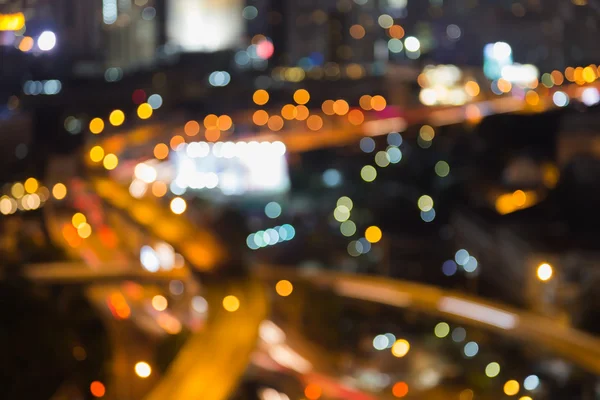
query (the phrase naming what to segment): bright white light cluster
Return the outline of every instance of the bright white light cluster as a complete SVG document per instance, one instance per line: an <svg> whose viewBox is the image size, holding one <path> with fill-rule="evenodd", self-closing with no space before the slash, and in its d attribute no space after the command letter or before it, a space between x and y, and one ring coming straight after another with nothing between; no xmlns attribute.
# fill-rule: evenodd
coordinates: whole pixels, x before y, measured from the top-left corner
<svg viewBox="0 0 600 400"><path fill-rule="evenodd" d="M175 152L175 162L176 176L171 188L179 189L180 194L188 189L198 190L219 188L224 195L239 195L249 192L272 193L280 193L286 191L289 187L289 181L287 163L285 156L286 148L282 142L251 142L219 142L215 143L197 142L180 145Z"/></svg>
<svg viewBox="0 0 600 400"><path fill-rule="evenodd" d="M162 242L154 246L154 248L150 246L143 246L140 251L140 261L144 269L150 272L156 272L161 269L167 271L172 270L178 264L177 260L180 256L176 254L172 246L166 243Z"/></svg>
<svg viewBox="0 0 600 400"><path fill-rule="evenodd" d="M247 245L250 249L254 250L283 242L292 240L295 236L295 228L289 224L284 224L284 225L253 233L248 236L246 241Z"/></svg>

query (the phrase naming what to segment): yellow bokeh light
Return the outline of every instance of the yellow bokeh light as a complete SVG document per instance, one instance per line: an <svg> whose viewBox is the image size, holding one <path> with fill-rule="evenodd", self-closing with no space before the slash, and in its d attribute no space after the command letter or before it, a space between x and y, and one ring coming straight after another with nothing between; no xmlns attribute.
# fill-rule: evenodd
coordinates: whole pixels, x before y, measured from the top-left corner
<svg viewBox="0 0 600 400"><path fill-rule="evenodd" d="M117 167L119 162L118 158L115 154L109 153L104 157L103 164L104 168L108 170L112 170L116 168Z"/></svg>
<svg viewBox="0 0 600 400"><path fill-rule="evenodd" d="M229 295L224 298L222 303L225 310L230 312L234 312L238 310L240 306L240 302L238 298L237 297L232 295Z"/></svg>
<svg viewBox="0 0 600 400"><path fill-rule="evenodd" d="M321 129L323 126L323 121L321 117L317 115L312 115L307 119L306 123L308 128L313 131L317 131Z"/></svg>
<svg viewBox="0 0 600 400"><path fill-rule="evenodd" d="M291 282L287 280L281 280L279 281L278 281L275 287L277 294L283 297L287 297L291 294L293 290L293 286Z"/></svg>
<svg viewBox="0 0 600 400"><path fill-rule="evenodd" d="M523 396L518 399L520 400L534 400L529 396Z"/></svg>
<svg viewBox="0 0 600 400"><path fill-rule="evenodd" d="M376 243L380 241L382 237L382 232L380 228L376 226L371 226L367 228L365 232L365 239L371 243Z"/></svg>
<svg viewBox="0 0 600 400"><path fill-rule="evenodd" d="M110 115L109 116L109 122L114 126L119 126L123 124L125 120L125 115L122 110L115 109L117 110L112 111Z"/></svg>
<svg viewBox="0 0 600 400"><path fill-rule="evenodd" d="M156 158L160 160L167 158L169 153L169 149L167 145L163 143L158 143L154 148L153 153L155 157Z"/></svg>
<svg viewBox="0 0 600 400"><path fill-rule="evenodd" d="M296 106L295 106L291 104L287 104L282 107L281 114L284 119L288 120L292 120L296 118L297 116L297 111Z"/></svg>
<svg viewBox="0 0 600 400"><path fill-rule="evenodd" d="M335 102L332 100L325 100L322 104L322 110L326 115L330 115L330 116L335 114L334 107Z"/></svg>
<svg viewBox="0 0 600 400"><path fill-rule="evenodd" d="M424 141L431 141L434 139L435 135L435 130L429 125L424 125L420 128L419 135Z"/></svg>
<svg viewBox="0 0 600 400"><path fill-rule="evenodd" d="M94 146L90 151L90 159L94 162L101 162L104 157L104 149L100 146Z"/></svg>
<svg viewBox="0 0 600 400"><path fill-rule="evenodd" d="M218 117L217 124L217 128L222 131L226 131L230 129L233 125L233 122L230 116L226 115L222 115Z"/></svg>
<svg viewBox="0 0 600 400"><path fill-rule="evenodd" d="M588 83L591 83L595 81L597 76L596 75L596 69L589 66L583 69L582 74L583 80Z"/></svg>
<svg viewBox="0 0 600 400"><path fill-rule="evenodd" d="M17 181L11 188L11 193L16 199L23 197L23 196L25 193L25 189L22 183L18 182Z"/></svg>
<svg viewBox="0 0 600 400"><path fill-rule="evenodd" d="M370 165L365 165L361 170L361 177L364 181L368 182L372 182L376 179L377 175L377 171L374 167Z"/></svg>
<svg viewBox="0 0 600 400"><path fill-rule="evenodd" d="M148 119L152 116L153 112L153 110L151 106L147 103L143 103L138 106L137 110L137 114L139 118L144 120Z"/></svg>
<svg viewBox="0 0 600 400"><path fill-rule="evenodd" d="M284 121L280 116L276 115L269 117L268 123L268 127L273 131L278 131L282 129L284 125Z"/></svg>
<svg viewBox="0 0 600 400"><path fill-rule="evenodd" d="M157 295L152 298L152 305L155 310L160 311L164 311L168 306L168 302L166 298L161 295Z"/></svg>
<svg viewBox="0 0 600 400"><path fill-rule="evenodd" d="M91 133L96 134L100 134L104 129L104 121L100 118L95 118L90 121L89 125L89 129Z"/></svg>
<svg viewBox="0 0 600 400"><path fill-rule="evenodd" d="M84 222L77 227L77 232L79 236L83 239L87 238L91 235L92 231L91 226L86 222Z"/></svg>
<svg viewBox="0 0 600 400"><path fill-rule="evenodd" d="M335 114L342 116L348 113L349 109L349 107L348 103L344 100L340 99L341 100L336 100L333 104L333 110Z"/></svg>
<svg viewBox="0 0 600 400"><path fill-rule="evenodd" d="M37 179L30 177L25 181L24 186L26 192L29 193L34 193L38 190L39 186Z"/></svg>
<svg viewBox="0 0 600 400"><path fill-rule="evenodd" d="M269 95L267 91L262 89L261 89L254 91L253 98L253 102L258 105L262 105L266 104L269 100Z"/></svg>
<svg viewBox="0 0 600 400"><path fill-rule="evenodd" d="M77 228L81 225L87 222L87 220L84 214L77 212L79 213L75 213L72 218L72 225L76 228Z"/></svg>
<svg viewBox="0 0 600 400"><path fill-rule="evenodd" d="M300 121L306 120L309 116L310 114L309 110L306 106L302 105L298 105L296 108L296 119Z"/></svg>
<svg viewBox="0 0 600 400"><path fill-rule="evenodd" d="M372 98L372 96L368 95L362 95L359 100L359 104L362 109L366 111L372 110L371 102Z"/></svg>
<svg viewBox="0 0 600 400"><path fill-rule="evenodd" d="M510 380L505 383L504 388L504 393L508 396L512 396L516 395L519 391L520 387L519 383L515 380Z"/></svg>
<svg viewBox="0 0 600 400"><path fill-rule="evenodd" d="M179 215L183 213L184 213L187 208L187 204L185 200L181 197L177 197L173 199L172 200L170 204L170 208L173 213Z"/></svg>
<svg viewBox="0 0 600 400"><path fill-rule="evenodd" d="M538 266L536 273L537 273L537 275L538 279L544 282L545 282L551 279L553 275L553 269L551 265L547 263L543 263Z"/></svg>
<svg viewBox="0 0 600 400"><path fill-rule="evenodd" d="M267 124L269 119L269 115L266 111L262 110L257 110L253 115L252 119L253 119L254 124L255 124L259 126L263 126Z"/></svg>
<svg viewBox="0 0 600 400"><path fill-rule="evenodd" d="M141 362L136 363L134 368L135 374L141 378L146 378L150 376L152 371L151 367L150 366L147 362L139 361Z"/></svg>
<svg viewBox="0 0 600 400"><path fill-rule="evenodd" d="M480 88L477 82L473 81L467 81L465 85L465 90L468 95L472 97L474 97L478 96L480 92Z"/></svg>
<svg viewBox="0 0 600 400"><path fill-rule="evenodd" d="M417 203L420 210L424 212L428 212L429 211L434 207L434 203L432 198L428 195L424 195L419 198Z"/></svg>
<svg viewBox="0 0 600 400"><path fill-rule="evenodd" d="M60 200L61 200L65 198L67 194L67 190L66 186L62 183L58 183L53 186L52 193L55 199Z"/></svg>
<svg viewBox="0 0 600 400"><path fill-rule="evenodd" d="M382 111L387 105L387 103L384 97L380 95L376 95L371 98L371 106L373 110L378 111Z"/></svg>
<svg viewBox="0 0 600 400"><path fill-rule="evenodd" d="M310 95L308 91L304 89L299 89L297 90L296 90L293 96L294 101L298 104L303 105L307 103L310 99Z"/></svg>
<svg viewBox="0 0 600 400"><path fill-rule="evenodd" d="M410 349L410 345L408 341L404 339L398 339L394 344L391 349L392 353L395 357L401 358L403 357L408 353Z"/></svg>

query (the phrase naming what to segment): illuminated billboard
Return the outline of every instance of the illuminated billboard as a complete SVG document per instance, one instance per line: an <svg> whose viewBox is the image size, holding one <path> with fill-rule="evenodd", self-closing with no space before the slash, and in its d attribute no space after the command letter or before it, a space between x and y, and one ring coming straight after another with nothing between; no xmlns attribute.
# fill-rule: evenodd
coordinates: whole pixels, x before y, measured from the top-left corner
<svg viewBox="0 0 600 400"><path fill-rule="evenodd" d="M243 0L176 0L178 1L168 1L167 34L169 43L177 46L184 52L211 52L238 47L244 32L244 26L242 14Z"/></svg>

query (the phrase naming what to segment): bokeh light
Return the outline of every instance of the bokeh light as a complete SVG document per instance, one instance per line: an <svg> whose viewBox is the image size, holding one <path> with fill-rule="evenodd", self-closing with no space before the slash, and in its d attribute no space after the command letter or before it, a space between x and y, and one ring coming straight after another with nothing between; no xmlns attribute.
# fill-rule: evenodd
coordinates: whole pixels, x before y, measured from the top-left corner
<svg viewBox="0 0 600 400"><path fill-rule="evenodd" d="M485 371L486 376L490 378L493 378L498 376L500 372L500 365L496 362L491 362L486 366Z"/></svg>
<svg viewBox="0 0 600 400"><path fill-rule="evenodd" d="M260 105L265 105L269 100L269 95L267 91L262 89L259 89L254 92L253 96L253 100L255 104Z"/></svg>
<svg viewBox="0 0 600 400"><path fill-rule="evenodd" d="M138 106L137 110L137 114L140 119L144 120L148 119L152 116L153 112L153 108L147 103L143 103Z"/></svg>
<svg viewBox="0 0 600 400"><path fill-rule="evenodd" d="M125 115L122 111L117 109L112 111L109 116L109 122L114 126L119 126L123 124L125 120Z"/></svg>
<svg viewBox="0 0 600 400"><path fill-rule="evenodd" d="M116 168L117 167L119 162L118 157L114 154L110 153L105 156L103 160L103 164L104 168L108 170L112 170Z"/></svg>
<svg viewBox="0 0 600 400"><path fill-rule="evenodd" d="M106 392L105 385L99 381L93 381L90 385L90 392L94 397L99 398L105 397L104 396Z"/></svg>
<svg viewBox="0 0 600 400"><path fill-rule="evenodd" d="M505 383L503 388L504 392L507 396L512 396L516 395L519 391L520 387L519 383L515 380L510 380Z"/></svg>
<svg viewBox="0 0 600 400"><path fill-rule="evenodd" d="M141 378L146 378L150 376L152 372L152 370L150 366L147 362L141 361L135 364L134 370L137 376Z"/></svg>
<svg viewBox="0 0 600 400"><path fill-rule="evenodd" d="M365 239L371 243L376 243L380 241L382 237L382 232L380 228L376 226L371 226L367 228L365 232Z"/></svg>
<svg viewBox="0 0 600 400"><path fill-rule="evenodd" d="M404 339L399 339L393 345L391 350L392 354L396 357L401 358L407 355L410 349L410 345L408 341Z"/></svg>
<svg viewBox="0 0 600 400"><path fill-rule="evenodd" d="M222 304L225 310L229 312L234 312L238 310L240 306L240 302L238 298L236 296L232 295L227 295L223 300Z"/></svg>
<svg viewBox="0 0 600 400"><path fill-rule="evenodd" d="M285 297L290 296L293 291L293 286L291 282L287 280L282 280L278 281L275 288L278 295Z"/></svg>
<svg viewBox="0 0 600 400"><path fill-rule="evenodd" d="M61 200L65 198L67 194L67 190L66 186L62 183L58 183L53 186L52 193L55 199L60 200Z"/></svg>
<svg viewBox="0 0 600 400"><path fill-rule="evenodd" d="M104 121L100 118L95 118L90 121L89 125L89 129L91 133L96 134L100 134L104 129Z"/></svg>
<svg viewBox="0 0 600 400"><path fill-rule="evenodd" d="M406 396L408 394L409 390L409 386L404 382L397 382L393 385L392 390L392 394L397 398L402 398Z"/></svg>

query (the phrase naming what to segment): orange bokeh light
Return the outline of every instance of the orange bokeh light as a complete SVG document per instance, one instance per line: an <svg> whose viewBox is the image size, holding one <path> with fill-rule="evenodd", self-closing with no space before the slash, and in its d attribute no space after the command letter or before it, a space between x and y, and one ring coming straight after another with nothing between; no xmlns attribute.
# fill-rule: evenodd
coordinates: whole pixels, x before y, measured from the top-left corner
<svg viewBox="0 0 600 400"><path fill-rule="evenodd" d="M200 131L200 125L197 121L191 120L185 124L184 129L185 134L189 136L196 136Z"/></svg>
<svg viewBox="0 0 600 400"><path fill-rule="evenodd" d="M91 383L90 387L90 391L93 396L99 398L103 397L105 395L106 391L104 384L98 381L95 381Z"/></svg>
<svg viewBox="0 0 600 400"><path fill-rule="evenodd" d="M263 126L268 123L269 117L269 116L267 112L263 110L259 110L255 112L254 113L252 118L254 123L255 124L259 126Z"/></svg>
<svg viewBox="0 0 600 400"><path fill-rule="evenodd" d="M176 135L172 137L170 141L170 145L171 149L176 150L178 146L184 143L185 143L185 139L181 136L180 135Z"/></svg>
<svg viewBox="0 0 600 400"><path fill-rule="evenodd" d="M372 97L371 102L371 106L373 110L378 111L382 111L387 105L387 103L384 97L379 95L377 95Z"/></svg>
<svg viewBox="0 0 600 400"><path fill-rule="evenodd" d="M316 384L310 384L308 385L307 385L304 392L307 399L312 400L317 400L321 397L322 393L322 390L320 386Z"/></svg>
<svg viewBox="0 0 600 400"><path fill-rule="evenodd" d="M153 152L155 157L156 158L160 160L166 159L169 153L169 149L167 145L163 143L158 143L155 147Z"/></svg>
<svg viewBox="0 0 600 400"><path fill-rule="evenodd" d="M333 115L335 114L334 107L334 101L332 100L325 100L322 104L322 111L327 115Z"/></svg>
<svg viewBox="0 0 600 400"><path fill-rule="evenodd" d="M392 392L395 397L400 398L404 397L408 394L409 390L409 389L408 385L404 382L399 382L395 383L392 389Z"/></svg>
<svg viewBox="0 0 600 400"><path fill-rule="evenodd" d="M348 119L351 124L355 125L359 125L363 123L364 121L364 115L361 110L356 109L351 111L348 114Z"/></svg>
<svg viewBox="0 0 600 400"><path fill-rule="evenodd" d="M307 120L307 125L310 130L316 131L322 128L323 124L323 121L321 117L317 115L311 115Z"/></svg>
<svg viewBox="0 0 600 400"><path fill-rule="evenodd" d="M333 110L335 114L342 116L348 113L349 109L349 107L348 103L344 100L339 99L341 100L336 100L333 104Z"/></svg>
<svg viewBox="0 0 600 400"><path fill-rule="evenodd" d="M287 104L282 107L281 114L284 119L288 120L292 120L296 118L298 113L297 110L296 106L295 106L291 104Z"/></svg>
<svg viewBox="0 0 600 400"><path fill-rule="evenodd" d="M204 119L204 125L206 129L216 129L218 126L218 116L214 114L208 114Z"/></svg>
<svg viewBox="0 0 600 400"><path fill-rule="evenodd" d="M222 115L218 117L217 124L218 129L222 131L226 131L228 130L232 127L233 123L231 118L227 115Z"/></svg>
<svg viewBox="0 0 600 400"><path fill-rule="evenodd" d="M367 95L362 95L359 100L359 104L362 109L367 111L372 109L371 103L372 97L373 96Z"/></svg>
<svg viewBox="0 0 600 400"><path fill-rule="evenodd" d="M284 123L283 119L279 116L277 115L273 115L275 116L271 116L268 120L268 128L274 131L278 131L282 129L284 125Z"/></svg>
<svg viewBox="0 0 600 400"><path fill-rule="evenodd" d="M404 29L399 25L392 25L388 30L388 35L392 38L400 39L404 37L405 33Z"/></svg>
<svg viewBox="0 0 600 400"><path fill-rule="evenodd" d="M219 129L207 129L205 133L205 138L209 141L214 142L218 140L219 140L221 133Z"/></svg>
<svg viewBox="0 0 600 400"><path fill-rule="evenodd" d="M305 120L309 117L310 113L309 114L309 110L306 106L302 105L300 105L296 107L296 119L300 121Z"/></svg>

